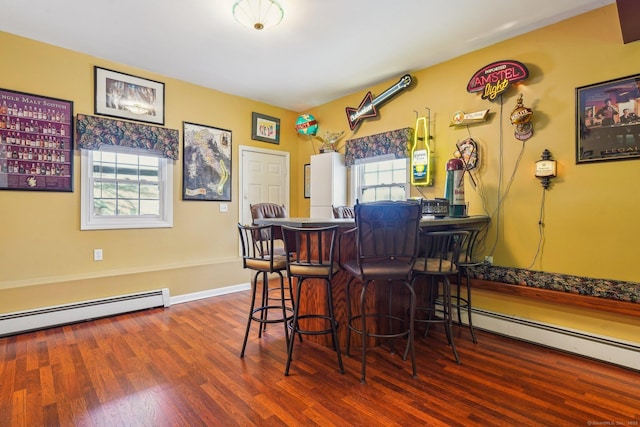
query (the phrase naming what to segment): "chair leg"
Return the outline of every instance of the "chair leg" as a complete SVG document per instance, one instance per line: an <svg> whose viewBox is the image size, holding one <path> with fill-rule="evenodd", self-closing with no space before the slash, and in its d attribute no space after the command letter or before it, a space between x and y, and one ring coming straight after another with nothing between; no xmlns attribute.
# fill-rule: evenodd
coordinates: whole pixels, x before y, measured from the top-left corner
<svg viewBox="0 0 640 427"><path fill-rule="evenodd" d="M295 335L298 330L298 321L300 301L301 289L304 279L298 278L297 282L295 298L295 303L292 298L293 306L293 318L291 322L291 329L292 339L288 340L288 352L284 375L288 376L293 353L293 349L295 341ZM285 328L287 328L287 323L285 320Z"/></svg>
<svg viewBox="0 0 640 427"><path fill-rule="evenodd" d="M254 275L253 281L251 302L250 306L248 319L242 347L240 355L240 359L244 357L245 350L247 342L253 315L253 311L255 307L255 302L257 287L257 279L260 273L258 272Z"/></svg>
<svg viewBox="0 0 640 427"><path fill-rule="evenodd" d="M454 339L452 331L452 320L451 316L452 310L451 286L448 277L444 276L443 279L443 290L445 301L443 301L446 307L444 315L445 315L445 328L449 341L451 347L456 360L456 364L461 364L455 345Z"/></svg>
<svg viewBox="0 0 640 427"><path fill-rule="evenodd" d="M262 274L262 289L261 306L264 307L268 306L268 294L269 292L268 275L265 271ZM268 310L262 310L260 314L260 318L261 320L259 328L259 332L258 337L261 338L264 331L266 331L266 322L268 314Z"/></svg>
<svg viewBox="0 0 640 427"><path fill-rule="evenodd" d="M333 347L337 354L338 363L339 367L339 372L344 375L344 368L342 360L337 329L337 322L334 314L331 282L325 279L326 286L328 311L330 319L332 334Z"/></svg>
<svg viewBox="0 0 640 427"><path fill-rule="evenodd" d="M477 339L475 333L472 322L472 312L471 295L470 278L469 271L465 268L466 277L467 299L467 306L468 324L472 338L473 343L477 343Z"/></svg>
<svg viewBox="0 0 640 427"><path fill-rule="evenodd" d="M393 301L392 303L393 297L393 286L392 281L388 281L388 302L389 300L388 309L388 316L389 314L388 323L388 334L393 330L393 322L391 317L392 313ZM395 354L394 339L388 340L391 354Z"/></svg>
<svg viewBox="0 0 640 427"><path fill-rule="evenodd" d="M411 353L412 367L412 377L417 378L416 362L415 357L415 339L414 335L415 327L415 316L417 303L417 299L414 288L414 279L410 282L401 281L408 289L410 293L409 318L409 329L407 343L403 357L405 362L410 352Z"/></svg>
<svg viewBox="0 0 640 427"><path fill-rule="evenodd" d="M277 272L280 277L280 292L281 296L282 314L282 321L284 326L284 330L286 346L288 349L290 339L287 321L287 308L285 302L285 291L284 278L281 272L277 270Z"/></svg>
<svg viewBox="0 0 640 427"><path fill-rule="evenodd" d="M347 319L346 340L346 344L345 355L350 358L351 329L351 320L352 316L351 301L351 285L353 281L353 278L351 278L347 281L346 288L346 301Z"/></svg>
<svg viewBox="0 0 640 427"><path fill-rule="evenodd" d="M415 351L414 324L415 325L416 298L415 292L412 285L407 282L403 281L404 285L409 289L410 295L409 320L409 330L408 341L407 345L410 350L411 354L412 366L412 374L413 378L417 378L417 373Z"/></svg>
<svg viewBox="0 0 640 427"><path fill-rule="evenodd" d="M452 322L451 314L453 305L451 301L451 290L449 285L448 287L446 282L447 278L445 277L441 279L443 288L442 295L443 323L448 344L451 345L452 339L452 329L448 326L454 322Z"/></svg>
<svg viewBox="0 0 640 427"><path fill-rule="evenodd" d="M461 281L461 274L460 270L458 270L456 284L456 303L457 313L458 325L462 327L461 316L461 295L460 297L461 287L460 283Z"/></svg>
<svg viewBox="0 0 640 427"><path fill-rule="evenodd" d="M427 321L425 326L424 337L427 337L429 329L431 325L431 321L435 315L436 300L438 296L438 287L437 289L438 282L436 281L434 276L430 276L429 279L428 291L429 305L429 309L427 310L428 316Z"/></svg>
<svg viewBox="0 0 640 427"><path fill-rule="evenodd" d="M292 305L292 309L296 310L295 309L295 305L294 296L293 290L292 279L289 275L288 277L288 281L289 289L290 300ZM301 343L303 341L302 334L298 334L298 336ZM295 339L295 333L293 336ZM284 300L283 303L284 305Z"/></svg>
<svg viewBox="0 0 640 427"><path fill-rule="evenodd" d="M413 331L415 328L415 316L417 309L417 304L415 295L415 290L414 288L417 277L418 276L414 276L408 283L409 288L412 293L414 300L413 308L412 309L410 300L410 309L409 313L410 321L413 325L410 324L411 336L413 336ZM403 360L406 361L410 351L410 343L408 340L403 356ZM415 339L413 337L412 341L415 343ZM413 313L413 318L411 317L411 313Z"/></svg>
<svg viewBox="0 0 640 427"><path fill-rule="evenodd" d="M366 355L368 336L367 325L367 321L365 308L366 292L368 282L364 281L361 293L360 300L360 307L362 334L362 348L361 383L366 385Z"/></svg>

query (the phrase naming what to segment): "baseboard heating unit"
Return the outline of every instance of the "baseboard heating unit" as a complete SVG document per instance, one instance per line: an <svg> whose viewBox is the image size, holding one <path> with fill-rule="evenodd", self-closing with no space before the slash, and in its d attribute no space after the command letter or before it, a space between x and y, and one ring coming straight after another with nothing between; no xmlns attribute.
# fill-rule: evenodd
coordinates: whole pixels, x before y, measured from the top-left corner
<svg viewBox="0 0 640 427"><path fill-rule="evenodd" d="M0 314L0 336L12 335L24 332L41 329L124 313L158 307L168 307L170 303L169 288L161 289L132 294L120 295L68 304L10 313Z"/></svg>
<svg viewBox="0 0 640 427"><path fill-rule="evenodd" d="M474 327L505 336L588 357L640 371L640 344L629 342L571 329L492 312L473 308L472 313ZM463 325L468 325L468 319L465 312L461 316ZM457 318L454 311L454 317L457 322Z"/></svg>

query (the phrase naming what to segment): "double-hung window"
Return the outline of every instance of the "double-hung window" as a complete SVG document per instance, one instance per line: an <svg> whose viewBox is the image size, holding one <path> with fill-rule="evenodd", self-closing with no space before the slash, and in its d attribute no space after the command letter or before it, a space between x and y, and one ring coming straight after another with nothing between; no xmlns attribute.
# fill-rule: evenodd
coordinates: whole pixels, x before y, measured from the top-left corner
<svg viewBox="0 0 640 427"><path fill-rule="evenodd" d="M137 152L94 150L82 150L81 151L81 206L81 230L106 229L148 228L172 227L173 166L167 158L150 155L142 155Z"/></svg>
<svg viewBox="0 0 640 427"><path fill-rule="evenodd" d="M355 196L361 203L382 200L406 200L409 194L410 189L408 181L408 159L404 158L400 159L396 159L392 156L382 156L378 158L366 159L366 161L359 161L351 167L352 189Z"/></svg>

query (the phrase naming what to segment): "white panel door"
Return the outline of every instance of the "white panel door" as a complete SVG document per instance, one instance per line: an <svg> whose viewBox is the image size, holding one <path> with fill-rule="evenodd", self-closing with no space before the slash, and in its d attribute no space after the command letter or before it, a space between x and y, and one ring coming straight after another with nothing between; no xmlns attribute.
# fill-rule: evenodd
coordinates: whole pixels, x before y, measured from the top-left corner
<svg viewBox="0 0 640 427"><path fill-rule="evenodd" d="M241 189L240 223L247 224L251 223L250 205L263 202L269 202L284 205L289 213L289 153L272 150L264 150L240 146L241 165L240 180Z"/></svg>

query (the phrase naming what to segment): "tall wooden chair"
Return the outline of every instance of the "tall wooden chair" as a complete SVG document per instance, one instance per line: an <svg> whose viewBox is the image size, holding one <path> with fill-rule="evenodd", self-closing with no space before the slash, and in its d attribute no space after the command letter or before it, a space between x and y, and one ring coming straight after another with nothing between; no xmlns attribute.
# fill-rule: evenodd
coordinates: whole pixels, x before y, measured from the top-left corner
<svg viewBox="0 0 640 427"><path fill-rule="evenodd" d="M464 229L470 233L467 238L464 245L461 249L459 261L457 262L458 270L456 288L456 294L453 299L452 303L452 307L457 309L458 324L462 326L461 309L466 309L467 319L467 323L474 343L478 343L475 333L472 320L472 299L470 281L470 269L478 265L482 265L484 261L477 252L478 243L482 240L480 237L481 229L476 228ZM462 294L462 278L463 274L465 278L465 294Z"/></svg>
<svg viewBox="0 0 640 427"><path fill-rule="evenodd" d="M420 248L424 251L424 255L416 259L412 272L411 287L428 286L428 305L415 307L418 314L424 313L426 317L416 317L415 322L426 324L424 336L427 336L430 324L443 323L448 341L451 347L457 363L461 364L455 345L452 332L452 301L450 277L458 275L458 268L457 263L460 258L461 251L469 234L469 231L451 230L448 231L440 231L424 232L420 234ZM436 302L438 298L440 284L442 284L442 304L441 309ZM425 280L419 280L422 276Z"/></svg>
<svg viewBox="0 0 640 427"><path fill-rule="evenodd" d="M255 225L255 219L274 218L287 218L288 216L285 206L274 203L266 202L253 204L250 205L250 210L252 218L252 224ZM274 226L271 231L270 236L272 236L274 241L273 248L275 254L283 256L285 255L284 246L284 238L282 228L278 226ZM269 291L279 292L279 287L270 288ZM292 297L290 293L287 297L288 301L292 301ZM260 327L266 328L266 324L264 324ZM280 297L276 295L275 300L279 299Z"/></svg>
<svg viewBox="0 0 640 427"><path fill-rule="evenodd" d="M357 258L344 262L343 267L350 276L346 286L348 326L347 333L346 354L349 355L351 332L362 335L362 356L361 382L366 384L366 356L369 337L380 338L407 338L405 360L407 352L411 352L412 374L417 377L413 336L416 298L410 283L410 275L417 255L419 227L422 211L420 202L408 201L395 202L385 201L361 204L357 203L355 207L356 241ZM368 311L365 303L367 292L370 288L378 288L388 286L389 298L389 308L387 312ZM399 285L408 291L409 301L406 312L409 315L401 317L392 312L392 293ZM357 283L361 284L358 313L352 314L351 298L354 287ZM386 331L383 326L386 322L387 326Z"/></svg>
<svg viewBox="0 0 640 427"><path fill-rule="evenodd" d="M347 218L354 218L354 211L353 207L349 206L332 206L333 217L338 219Z"/></svg>
<svg viewBox="0 0 640 427"><path fill-rule="evenodd" d="M296 286L293 318L289 321L292 337L296 334L317 335L330 334L332 339L333 347L337 354L339 373L344 373L343 365L337 331L338 325L334 312L332 282L332 277L340 268L338 264L334 259L334 251L336 240L337 226L317 228L305 228L283 227L287 257L287 271L289 280L296 279ZM324 287L324 301L319 298L314 300L313 304L305 304L306 308L312 306L317 307L317 311L300 313L300 302L303 297L304 289L303 284L307 288ZM291 339L289 343L287 359L284 375L288 375L292 359L295 339ZM313 295L321 295L323 291L319 291ZM324 302L325 308L321 309Z"/></svg>
<svg viewBox="0 0 640 427"><path fill-rule="evenodd" d="M287 211L284 205L280 205L275 203L264 202L264 203L251 204L250 209L252 220L267 218L287 218L288 216ZM273 235L275 240L283 240L282 232L279 226L273 229ZM252 225L256 225L254 221Z"/></svg>
<svg viewBox="0 0 640 427"><path fill-rule="evenodd" d="M248 337L252 323L256 321L259 325L258 337L261 338L266 325L270 323L283 323L287 348L289 344L289 334L286 322L293 318L293 307L288 306L286 302L284 277L282 273L287 267L287 256L276 254L274 248L274 234L272 225L256 226L238 224L242 250L243 268L255 271L252 282L252 291L251 302L240 358L244 357ZM279 276L279 299L269 298L269 274L275 274ZM261 286L261 295L260 302L256 305L257 290ZM275 316L268 317L269 312L277 312ZM257 281L261 277L261 282Z"/></svg>

